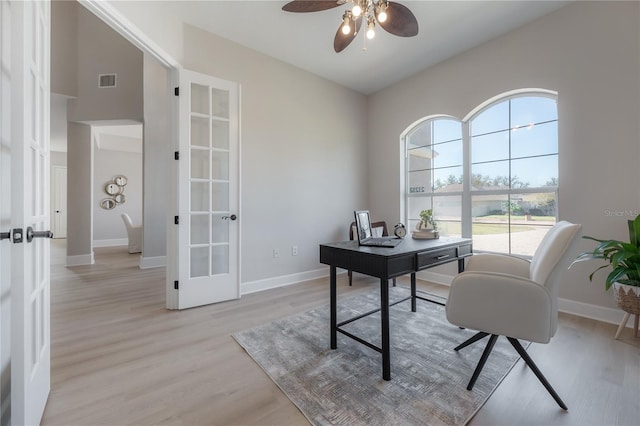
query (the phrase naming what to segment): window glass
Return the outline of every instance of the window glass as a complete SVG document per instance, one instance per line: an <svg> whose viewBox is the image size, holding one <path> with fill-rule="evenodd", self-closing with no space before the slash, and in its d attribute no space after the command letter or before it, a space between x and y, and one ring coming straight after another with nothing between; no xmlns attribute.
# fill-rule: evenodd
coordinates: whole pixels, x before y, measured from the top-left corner
<svg viewBox="0 0 640 426"><path fill-rule="evenodd" d="M410 230L418 223L420 210L432 209L442 235L466 236L473 239L474 250L528 255L532 255L549 228L555 224L557 216L558 172L558 133L557 100L545 94L533 93L502 98L468 120L469 134L462 134L463 122L449 118L435 118L421 122L405 138L407 157L405 178L408 186L405 202L406 221ZM469 164L465 163L464 152L468 152ZM463 235L463 229L470 235Z"/></svg>

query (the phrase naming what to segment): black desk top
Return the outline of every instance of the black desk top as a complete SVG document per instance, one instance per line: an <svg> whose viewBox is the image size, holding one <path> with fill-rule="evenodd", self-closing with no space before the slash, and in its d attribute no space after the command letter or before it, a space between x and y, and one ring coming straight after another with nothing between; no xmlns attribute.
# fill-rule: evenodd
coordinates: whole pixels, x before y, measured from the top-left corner
<svg viewBox="0 0 640 426"><path fill-rule="evenodd" d="M382 247L359 246L358 241L347 241L323 244L320 245L320 263L362 273L379 278L391 278L453 261L472 255L472 240L464 238L442 237L438 239L424 240L417 240L409 237L397 246L392 248Z"/></svg>
<svg viewBox="0 0 640 426"><path fill-rule="evenodd" d="M422 240L414 239L409 236L407 236L402 243L395 247L386 247L360 246L356 240L321 244L320 247L324 247L358 252L363 253L368 253L374 255L388 256L403 255L429 250L435 250L463 245L471 244L473 240L465 238L443 237L435 239L424 239Z"/></svg>

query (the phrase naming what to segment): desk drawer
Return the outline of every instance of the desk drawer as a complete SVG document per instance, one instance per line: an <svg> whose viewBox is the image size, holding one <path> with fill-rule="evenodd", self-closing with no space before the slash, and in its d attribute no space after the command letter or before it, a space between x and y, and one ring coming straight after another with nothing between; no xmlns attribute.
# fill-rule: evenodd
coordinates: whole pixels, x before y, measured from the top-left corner
<svg viewBox="0 0 640 426"><path fill-rule="evenodd" d="M419 270L440 264L449 262L457 259L457 247L450 248L434 251L430 251L416 254L417 270Z"/></svg>

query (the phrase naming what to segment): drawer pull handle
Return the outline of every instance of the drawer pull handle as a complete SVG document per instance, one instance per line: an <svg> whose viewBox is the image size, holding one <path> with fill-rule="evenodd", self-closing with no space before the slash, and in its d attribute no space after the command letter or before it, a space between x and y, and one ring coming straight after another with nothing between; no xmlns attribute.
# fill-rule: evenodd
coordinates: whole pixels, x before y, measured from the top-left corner
<svg viewBox="0 0 640 426"><path fill-rule="evenodd" d="M437 260L442 260L450 257L450 255L448 254L444 255L442 255L435 258Z"/></svg>

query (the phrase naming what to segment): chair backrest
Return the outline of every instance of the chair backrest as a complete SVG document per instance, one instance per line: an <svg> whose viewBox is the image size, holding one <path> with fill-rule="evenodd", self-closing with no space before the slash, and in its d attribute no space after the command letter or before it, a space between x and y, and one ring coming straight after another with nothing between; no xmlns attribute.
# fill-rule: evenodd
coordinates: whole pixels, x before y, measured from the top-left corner
<svg viewBox="0 0 640 426"><path fill-rule="evenodd" d="M530 279L549 288L553 283L550 282L554 274L555 270L563 268L563 258L571 245L575 240L581 225L572 223L565 221L560 221L551 228L544 237L537 249L532 259L530 266Z"/></svg>
<svg viewBox="0 0 640 426"><path fill-rule="evenodd" d="M371 225L372 230L376 228L382 228L382 236L388 236L388 232L386 222L384 221L378 221L376 222L372 222ZM356 235L356 222L352 222L349 229L349 240L353 240Z"/></svg>
<svg viewBox="0 0 640 426"><path fill-rule="evenodd" d="M551 321L550 337L555 334L557 327L558 296L562 274L566 269L570 261L569 256L572 254L570 248L577 239L578 231L582 225L572 223L565 221L560 221L551 228L544 237L537 249L532 259L530 266L530 279L547 288L551 295L551 310L552 316Z"/></svg>
<svg viewBox="0 0 640 426"><path fill-rule="evenodd" d="M127 230L128 231L134 226L130 217L127 213L122 213L121 216L125 224L125 226Z"/></svg>

